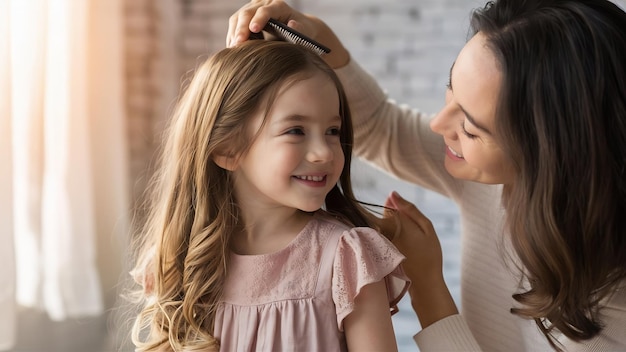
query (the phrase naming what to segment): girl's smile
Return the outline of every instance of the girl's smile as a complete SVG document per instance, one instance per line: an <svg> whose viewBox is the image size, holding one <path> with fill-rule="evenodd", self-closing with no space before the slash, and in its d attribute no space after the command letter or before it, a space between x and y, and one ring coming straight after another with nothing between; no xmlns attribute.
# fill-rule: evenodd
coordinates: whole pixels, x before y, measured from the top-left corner
<svg viewBox="0 0 626 352"><path fill-rule="evenodd" d="M295 179L299 181L308 186L317 187L324 187L326 184L326 175L320 175L322 176L314 175L310 175L306 176L294 176Z"/></svg>
<svg viewBox="0 0 626 352"><path fill-rule="evenodd" d="M234 171L236 193L246 196L236 197L243 203L248 199L255 200L249 204L242 204L240 208L256 215L246 214L255 218L265 218L265 210L280 207L287 209L297 209L309 212L318 210L323 206L327 194L337 183L342 172L345 160L340 139L342 120L339 114L340 109L338 92L333 83L328 77L320 74L312 74L283 83L266 117L264 108L256 116L249 133L254 137L252 147L238 160L238 166Z"/></svg>

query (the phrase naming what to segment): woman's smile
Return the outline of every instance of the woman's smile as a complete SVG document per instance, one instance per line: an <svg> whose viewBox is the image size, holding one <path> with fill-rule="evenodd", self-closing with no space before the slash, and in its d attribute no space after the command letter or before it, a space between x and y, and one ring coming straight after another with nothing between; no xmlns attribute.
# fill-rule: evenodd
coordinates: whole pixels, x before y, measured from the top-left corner
<svg viewBox="0 0 626 352"><path fill-rule="evenodd" d="M446 145L447 151L447 155L453 159L456 160L462 160L464 159L462 155L454 150L450 146Z"/></svg>

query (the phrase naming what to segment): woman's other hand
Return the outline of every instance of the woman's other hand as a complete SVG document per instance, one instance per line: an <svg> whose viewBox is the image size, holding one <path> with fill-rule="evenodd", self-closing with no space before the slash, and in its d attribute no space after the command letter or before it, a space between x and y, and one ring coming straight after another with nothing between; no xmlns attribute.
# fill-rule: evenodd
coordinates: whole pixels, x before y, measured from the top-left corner
<svg viewBox="0 0 626 352"><path fill-rule="evenodd" d="M381 230L407 258L402 266L412 282L409 291L411 298L412 305L420 321L421 327L425 328L433 323L446 317L458 313L457 309L443 277L443 265L441 245L431 222L415 205L407 201L394 191L387 199L385 205L388 209L379 223Z"/></svg>
<svg viewBox="0 0 626 352"><path fill-rule="evenodd" d="M302 13L290 7L287 3L282 0L253 0L243 6L229 17L229 25L226 40L226 46L231 47L249 39L250 33L257 33L261 31L271 17L272 18L284 23L291 28L324 45L331 49L331 53L323 55L324 60L333 68L339 68L346 65L350 59L349 54L333 31L320 19L314 16Z"/></svg>

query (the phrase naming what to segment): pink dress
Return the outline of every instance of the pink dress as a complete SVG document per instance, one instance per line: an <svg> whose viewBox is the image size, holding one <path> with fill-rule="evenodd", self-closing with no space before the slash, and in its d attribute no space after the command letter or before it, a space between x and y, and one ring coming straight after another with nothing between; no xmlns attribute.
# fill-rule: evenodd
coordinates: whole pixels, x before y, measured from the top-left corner
<svg viewBox="0 0 626 352"><path fill-rule="evenodd" d="M342 321L353 309L354 299L365 285L385 279L392 313L397 310L396 305L408 289L409 281L399 264L405 259L388 240L371 228L350 228L319 211L288 246L277 252L261 255L238 255L231 252L228 275L222 298L216 314L215 335L220 341L222 351L347 351Z"/></svg>

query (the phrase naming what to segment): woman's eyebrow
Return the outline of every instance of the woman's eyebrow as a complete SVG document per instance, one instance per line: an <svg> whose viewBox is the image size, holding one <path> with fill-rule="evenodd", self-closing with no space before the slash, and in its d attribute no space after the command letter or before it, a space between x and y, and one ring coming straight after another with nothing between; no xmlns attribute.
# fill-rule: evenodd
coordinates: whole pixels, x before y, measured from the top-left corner
<svg viewBox="0 0 626 352"><path fill-rule="evenodd" d="M461 110L462 110L466 117L469 122L477 128L482 131L486 133L491 135L492 133L485 127L478 123L477 122L474 117L471 116L462 106L457 104Z"/></svg>
<svg viewBox="0 0 626 352"><path fill-rule="evenodd" d="M457 103L459 107L463 112L470 123L480 130L486 133L491 134L493 134L487 128L478 123L477 123L476 119L465 110L461 105ZM449 88L451 92L453 92L452 81L452 72L455 65L455 60L450 67L449 78Z"/></svg>

